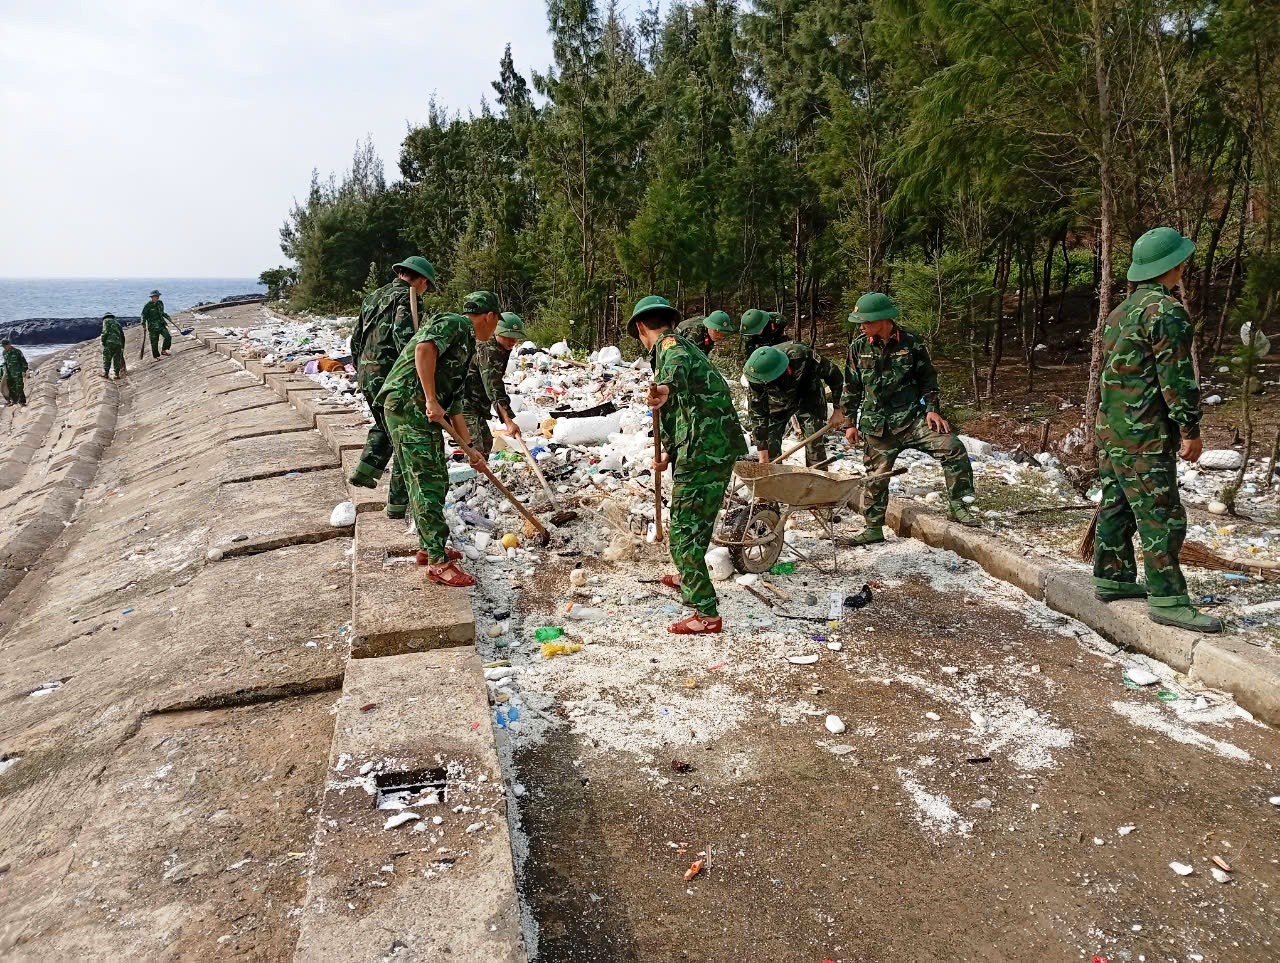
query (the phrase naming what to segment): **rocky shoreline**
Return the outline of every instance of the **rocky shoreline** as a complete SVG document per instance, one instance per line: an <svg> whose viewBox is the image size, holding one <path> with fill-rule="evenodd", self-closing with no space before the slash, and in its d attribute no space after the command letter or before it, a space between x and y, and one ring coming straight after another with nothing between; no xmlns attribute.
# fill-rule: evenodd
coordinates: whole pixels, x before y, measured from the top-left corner
<svg viewBox="0 0 1280 963"><path fill-rule="evenodd" d="M34 318L11 322L0 326L0 336L7 337L17 345L71 344L100 337L102 327L101 316L74 318ZM216 304L229 306L245 301L258 299L262 295L246 294L223 298ZM140 316L118 316L121 324L126 327L139 324Z"/></svg>

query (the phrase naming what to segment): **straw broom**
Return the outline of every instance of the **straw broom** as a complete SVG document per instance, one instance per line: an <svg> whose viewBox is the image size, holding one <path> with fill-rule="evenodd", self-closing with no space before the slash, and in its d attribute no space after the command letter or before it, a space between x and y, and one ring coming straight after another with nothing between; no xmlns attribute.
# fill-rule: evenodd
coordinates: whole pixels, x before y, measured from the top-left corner
<svg viewBox="0 0 1280 963"><path fill-rule="evenodd" d="M1280 581L1280 562L1262 560L1250 561L1228 558L1218 554L1202 543L1189 541L1183 544L1179 554L1179 560L1184 565L1216 571L1237 572L1259 576L1268 581ZM1096 509L1077 547L1078 557L1084 561L1093 561L1096 528L1100 512Z"/></svg>

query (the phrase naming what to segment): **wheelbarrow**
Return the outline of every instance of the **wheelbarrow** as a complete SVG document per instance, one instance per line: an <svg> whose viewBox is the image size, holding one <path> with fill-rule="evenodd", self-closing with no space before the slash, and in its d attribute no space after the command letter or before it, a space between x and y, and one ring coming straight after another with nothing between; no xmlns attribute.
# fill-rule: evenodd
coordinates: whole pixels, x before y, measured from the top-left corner
<svg viewBox="0 0 1280 963"><path fill-rule="evenodd" d="M734 465L734 473L751 495L751 502L727 511L713 538L714 543L728 548L735 570L745 574L767 573L777 562L785 545L786 521L796 512L805 511L821 524L826 537L833 542L840 512L849 510L862 514L865 482L872 476L848 476L792 465L740 461ZM904 473L906 469L897 469L886 476ZM838 566L838 556L833 562L833 572Z"/></svg>

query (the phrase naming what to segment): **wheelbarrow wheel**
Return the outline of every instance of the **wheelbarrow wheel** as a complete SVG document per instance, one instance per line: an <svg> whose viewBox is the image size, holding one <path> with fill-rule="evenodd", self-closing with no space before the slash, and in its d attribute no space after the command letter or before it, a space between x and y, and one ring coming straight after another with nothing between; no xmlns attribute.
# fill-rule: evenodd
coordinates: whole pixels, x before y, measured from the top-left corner
<svg viewBox="0 0 1280 963"><path fill-rule="evenodd" d="M730 558L737 572L747 574L760 574L768 572L778 560L784 544L781 514L774 505L764 504L737 508L726 516L724 528L728 537Z"/></svg>

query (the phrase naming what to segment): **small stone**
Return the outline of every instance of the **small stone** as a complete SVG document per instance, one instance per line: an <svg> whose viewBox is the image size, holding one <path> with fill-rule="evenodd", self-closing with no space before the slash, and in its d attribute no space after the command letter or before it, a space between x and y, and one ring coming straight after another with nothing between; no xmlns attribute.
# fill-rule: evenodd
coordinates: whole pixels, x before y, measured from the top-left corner
<svg viewBox="0 0 1280 963"><path fill-rule="evenodd" d="M941 671L945 674L952 675L957 675L959 671L958 667L951 666L941 667Z"/></svg>
<svg viewBox="0 0 1280 963"><path fill-rule="evenodd" d="M1127 825L1117 828L1117 834L1123 837L1128 835L1135 831L1137 827L1134 825Z"/></svg>
<svg viewBox="0 0 1280 963"><path fill-rule="evenodd" d="M795 665L810 665L816 663L819 659L818 654L808 654L806 655L795 655L787 657L787 661Z"/></svg>
<svg viewBox="0 0 1280 963"><path fill-rule="evenodd" d="M993 804L988 798L982 798L972 804L972 808L980 810L990 810Z"/></svg>
<svg viewBox="0 0 1280 963"><path fill-rule="evenodd" d="M1228 510L1224 502L1213 500L1207 506L1207 511L1212 514L1217 515L1226 515Z"/></svg>
<svg viewBox="0 0 1280 963"><path fill-rule="evenodd" d="M838 715L831 714L826 717L825 723L825 727L831 734L839 734L844 732L846 728L845 724Z"/></svg>
<svg viewBox="0 0 1280 963"><path fill-rule="evenodd" d="M1141 686L1145 686L1153 684L1159 681L1157 676L1149 671L1138 667L1127 668L1124 674L1125 678L1136 685Z"/></svg>
<svg viewBox="0 0 1280 963"><path fill-rule="evenodd" d="M835 641L827 643L827 648L832 651L841 651L843 646L841 642Z"/></svg>
<svg viewBox="0 0 1280 963"><path fill-rule="evenodd" d="M938 714L934 712L930 711L925 714L926 718L932 721L936 722L941 721L942 717Z"/></svg>
<svg viewBox="0 0 1280 963"><path fill-rule="evenodd" d="M492 639L496 639L502 636L505 632L505 627L501 624L494 624L489 626L487 633L488 637Z"/></svg>
<svg viewBox="0 0 1280 963"><path fill-rule="evenodd" d="M212 548L207 553L206 557L208 562L217 562L222 560L224 556L223 550L219 548Z"/></svg>
<svg viewBox="0 0 1280 963"><path fill-rule="evenodd" d="M1231 875L1217 867L1213 867L1210 871L1213 878L1220 884L1227 884L1231 883L1233 879Z"/></svg>
<svg viewBox="0 0 1280 963"><path fill-rule="evenodd" d="M1275 806L1280 807L1280 795L1270 797L1269 801L1271 805Z"/></svg>
<svg viewBox="0 0 1280 963"><path fill-rule="evenodd" d="M1181 876L1188 876L1194 874L1194 868L1189 865L1175 861L1170 863L1169 866L1174 872Z"/></svg>

